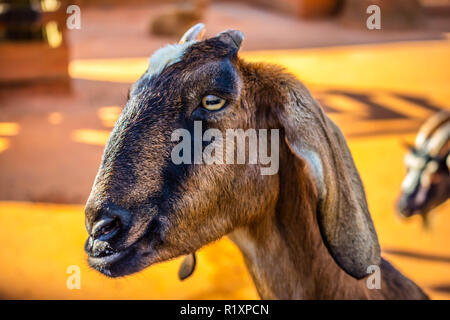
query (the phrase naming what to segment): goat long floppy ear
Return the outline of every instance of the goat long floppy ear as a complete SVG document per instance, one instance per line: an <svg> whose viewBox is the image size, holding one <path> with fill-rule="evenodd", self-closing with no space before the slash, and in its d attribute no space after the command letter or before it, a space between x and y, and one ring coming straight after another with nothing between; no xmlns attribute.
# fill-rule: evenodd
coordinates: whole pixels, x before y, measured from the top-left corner
<svg viewBox="0 0 450 320"><path fill-rule="evenodd" d="M322 109L311 96L307 89L300 85L295 84L286 93L286 100L277 115L279 122L284 129L286 142L290 150L296 157L298 161L303 161L317 189L319 198L317 217L320 230L323 240L330 253L339 266L350 275L358 279L367 275L367 268L371 265L378 265L380 261L380 249L377 236L368 209L364 189L346 142L340 130L324 113Z"/></svg>

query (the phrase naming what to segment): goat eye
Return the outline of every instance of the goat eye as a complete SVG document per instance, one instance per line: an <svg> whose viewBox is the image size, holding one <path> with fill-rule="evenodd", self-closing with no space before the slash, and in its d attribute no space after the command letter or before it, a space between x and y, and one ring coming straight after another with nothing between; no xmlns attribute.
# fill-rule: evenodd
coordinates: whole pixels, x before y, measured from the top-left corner
<svg viewBox="0 0 450 320"><path fill-rule="evenodd" d="M213 95L208 95L202 98L202 103L203 107L207 109L207 110L214 111L221 109L224 105L226 101L223 99L217 96Z"/></svg>

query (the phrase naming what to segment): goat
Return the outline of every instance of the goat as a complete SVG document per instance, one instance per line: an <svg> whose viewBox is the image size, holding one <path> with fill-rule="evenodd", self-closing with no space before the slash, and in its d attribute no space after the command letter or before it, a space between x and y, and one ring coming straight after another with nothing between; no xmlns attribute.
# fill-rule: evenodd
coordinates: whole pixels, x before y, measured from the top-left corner
<svg viewBox="0 0 450 320"><path fill-rule="evenodd" d="M421 126L417 135L414 146L408 145L409 152L405 155L405 164L407 169L407 173L403 181L398 203L398 209L401 215L405 217L409 217L415 214L420 213L426 223L428 214L431 210L448 200L450 196L450 113L445 110L433 115Z"/></svg>
<svg viewBox="0 0 450 320"><path fill-rule="evenodd" d="M128 101L116 124L106 145L100 167L85 209L88 238L85 245L89 266L108 276L117 277L137 272L153 264L184 255L191 255L186 270L181 272L180 277L188 276L196 262L192 254L206 244L227 235L239 246L261 299L427 299L420 288L381 258L377 236L368 210L363 186L342 133L298 80L278 66L260 63L248 63L237 56L244 34L236 30L225 31L212 38L200 40L205 26L198 24L187 31L180 43L162 48L151 57L149 67L142 77L130 87ZM195 121L201 121L204 129L211 128L222 132L230 128L280 129L279 154L279 172L271 175L260 175L261 164L174 164L170 157L175 144L170 133L180 128L192 133ZM382 289L370 290L366 284L367 269L375 265L380 267Z"/></svg>

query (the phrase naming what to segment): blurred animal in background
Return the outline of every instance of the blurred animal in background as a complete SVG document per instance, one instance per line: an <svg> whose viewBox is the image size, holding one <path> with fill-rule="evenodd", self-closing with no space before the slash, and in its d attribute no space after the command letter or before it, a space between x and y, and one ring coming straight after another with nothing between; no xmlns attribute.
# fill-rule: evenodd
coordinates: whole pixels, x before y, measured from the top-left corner
<svg viewBox="0 0 450 320"><path fill-rule="evenodd" d="M449 155L450 149L450 112L446 111L441 111L428 119L420 128L415 141L415 145L408 145L409 151L405 157L405 164L407 169L407 173L402 183L401 192L398 202L398 210L402 216L409 217L415 214L420 214L424 219L425 226L427 223L427 217L429 212L433 209L446 201L450 196L450 177L449 173L450 163L450 159Z"/></svg>
<svg viewBox="0 0 450 320"><path fill-rule="evenodd" d="M181 37L185 32L189 28L202 20L209 5L210 0L189 0L191 1L186 1L167 11L155 18L151 23L150 32L155 35L162 36L172 36Z"/></svg>

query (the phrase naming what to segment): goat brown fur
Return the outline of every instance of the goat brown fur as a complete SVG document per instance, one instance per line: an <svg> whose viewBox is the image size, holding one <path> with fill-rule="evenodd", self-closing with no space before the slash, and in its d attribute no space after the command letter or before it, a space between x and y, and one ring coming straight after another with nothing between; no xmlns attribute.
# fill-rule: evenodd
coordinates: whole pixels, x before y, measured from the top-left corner
<svg viewBox="0 0 450 320"><path fill-rule="evenodd" d="M286 144L280 153L281 163L278 183L277 198L261 218L232 233L231 237L243 251L246 263L256 284L259 294L264 298L338 299L420 299L427 298L423 291L383 259L380 264L382 281L380 290L368 289L365 280L358 280L344 272L333 260L323 242L316 215L319 201L318 192L310 175L307 164L293 154ZM274 65L247 63L240 59L239 66L246 78L245 82L248 86L249 97L259 97L255 102L255 107L264 109L254 112L261 117L256 119L257 124L266 122L268 127L277 127L277 118L272 115L283 111L277 109L296 102L289 99L289 91L294 90L295 94L290 96L302 97L305 107L324 117L326 122L331 122L322 112L319 105L313 101L306 88L299 83L297 79L280 68ZM348 150L340 131L333 133L339 137L337 145L332 146L337 149ZM256 252L247 252L248 246L245 242L253 242L251 248ZM305 122L305 129L312 130ZM339 131L335 125L329 127ZM302 137L307 134L306 130L302 132ZM353 161L350 157L345 161Z"/></svg>
<svg viewBox="0 0 450 320"><path fill-rule="evenodd" d="M109 276L120 276L139 271L155 263L193 252L228 234L241 250L261 298L270 299L427 299L421 289L381 258L377 237L367 207L364 189L343 136L303 85L293 76L277 66L244 62L237 54L243 36L237 31L227 31L211 39L195 42L187 48L181 59L167 66L159 74L145 75L131 87L129 100L110 137L86 209L87 230L90 234L86 246L91 266ZM192 131L193 121L202 121L204 128L214 128L223 131L230 128L281 129L280 170L276 175L260 175L260 165L174 165L169 158L174 144L169 134L179 127ZM213 112L199 106L202 97L209 94L220 96L228 102L224 108ZM381 289L368 289L365 276L369 265L379 265L381 269ZM105 232L96 232L103 227L108 224Z"/></svg>

